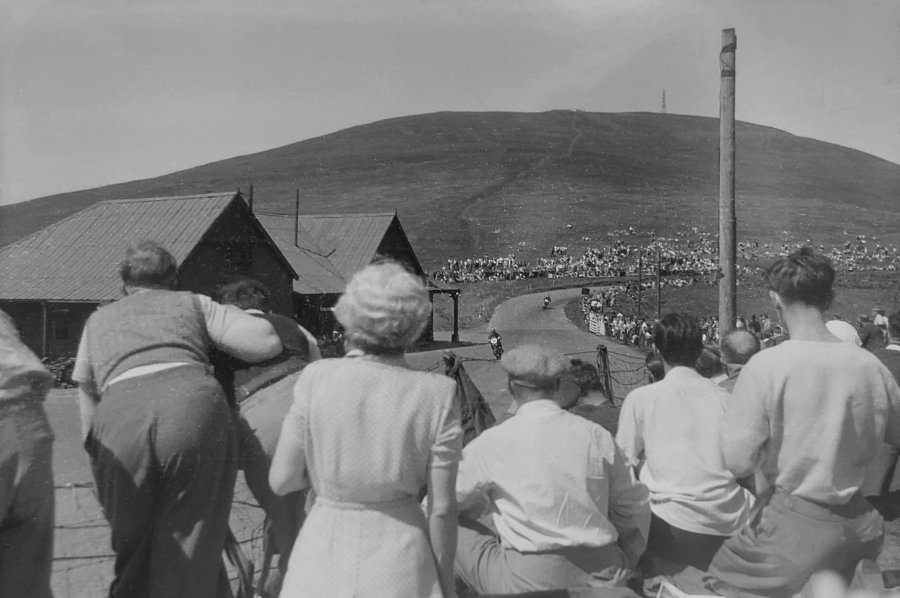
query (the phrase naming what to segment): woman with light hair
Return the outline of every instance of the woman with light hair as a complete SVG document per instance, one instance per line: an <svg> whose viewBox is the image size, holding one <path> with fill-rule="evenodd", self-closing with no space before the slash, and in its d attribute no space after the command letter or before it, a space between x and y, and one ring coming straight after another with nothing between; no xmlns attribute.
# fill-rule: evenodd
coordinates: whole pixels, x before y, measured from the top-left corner
<svg viewBox="0 0 900 598"><path fill-rule="evenodd" d="M456 476L462 445L460 415L455 402L456 383L446 376L410 370L403 353L421 336L432 310L423 282L396 263L387 261L367 266L352 278L334 311L345 330L346 357L316 361L304 369L294 389L294 402L284 423L270 472L270 482L275 493L284 494L311 486L316 498L292 551L281 597L351 596L380 598L403 597L443 598L454 596L453 569L457 533ZM427 487L427 512L423 514L419 499L422 487Z"/></svg>

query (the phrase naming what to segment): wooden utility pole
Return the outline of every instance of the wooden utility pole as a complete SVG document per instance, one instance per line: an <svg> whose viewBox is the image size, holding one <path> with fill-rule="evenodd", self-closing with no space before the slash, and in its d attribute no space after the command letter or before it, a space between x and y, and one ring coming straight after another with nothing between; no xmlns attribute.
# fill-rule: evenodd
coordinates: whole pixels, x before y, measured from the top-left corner
<svg viewBox="0 0 900 598"><path fill-rule="evenodd" d="M657 295L657 303L656 307L657 319L661 319L661 298L662 294L661 287L661 252L659 246L657 246L657 275L656 279Z"/></svg>
<svg viewBox="0 0 900 598"><path fill-rule="evenodd" d="M639 247L639 263L638 278L637 301L637 318L639 321L641 317L642 299L642 281L643 259L643 247Z"/></svg>
<svg viewBox="0 0 900 598"><path fill-rule="evenodd" d="M294 242L295 247L299 247L298 243L299 241L299 221L300 199L300 192L299 188L296 189L295 204Z"/></svg>
<svg viewBox="0 0 900 598"><path fill-rule="evenodd" d="M719 192L719 305L718 309L720 338L735 327L736 319L736 227L735 204L735 67L736 37L734 29L722 29L722 48L720 52L720 73L721 77L720 104Z"/></svg>

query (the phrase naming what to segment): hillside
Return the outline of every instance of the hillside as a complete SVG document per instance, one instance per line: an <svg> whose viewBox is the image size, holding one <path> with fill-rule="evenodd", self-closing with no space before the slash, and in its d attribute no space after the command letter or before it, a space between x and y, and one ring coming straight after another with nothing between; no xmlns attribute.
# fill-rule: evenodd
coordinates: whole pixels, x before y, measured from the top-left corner
<svg viewBox="0 0 900 598"><path fill-rule="evenodd" d="M301 187L301 213L399 210L401 220L427 269L448 257L517 252L528 258L547 254L554 244L578 248L608 242L607 232L630 226L663 234L693 226L712 231L716 225L718 119L667 114L552 111L543 113L437 113L384 120L255 154L236 157L153 178L46 197L0 208L0 246L102 199L221 191L254 185L257 210L293 212L295 187ZM872 234L900 246L900 227L884 224L900 222L900 166L855 150L748 123L737 124L737 178L739 238L778 241L787 230L793 237L828 244L843 243L846 234Z"/></svg>

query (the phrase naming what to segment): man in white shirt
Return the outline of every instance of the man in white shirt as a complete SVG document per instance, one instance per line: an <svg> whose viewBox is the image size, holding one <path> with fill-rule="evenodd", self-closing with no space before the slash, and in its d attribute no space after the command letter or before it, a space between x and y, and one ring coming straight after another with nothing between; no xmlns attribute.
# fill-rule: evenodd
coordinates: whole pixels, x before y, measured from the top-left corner
<svg viewBox="0 0 900 598"><path fill-rule="evenodd" d="M568 364L559 352L535 345L523 345L504 354L501 362L508 375L508 387L518 407L514 416L481 434L465 447L457 481L460 522L455 573L478 594L513 593L594 585L599 578L610 577L620 581L628 577L645 549L649 523L647 489L636 480L610 434L599 425L563 410L555 399ZM486 506L497 534L474 521Z"/></svg>
<svg viewBox="0 0 900 598"><path fill-rule="evenodd" d="M654 343L667 372L661 381L633 390L623 403L616 440L632 466L640 467L640 480L649 487L653 515L647 556L659 557L671 563L684 564L705 570L723 541L747 521L752 501L750 493L739 485L723 461L718 433L728 393L695 370L694 365L703 350L701 329L695 318L674 312L663 317L654 327Z"/></svg>
<svg viewBox="0 0 900 598"><path fill-rule="evenodd" d="M867 467L883 443L900 446L900 388L888 369L874 355L850 343L840 341L827 330L823 316L833 298L834 270L829 259L805 247L777 260L766 273L770 297L790 333L790 339L755 356L746 364L728 401L721 436L725 463L734 474L742 477L761 471L771 487L752 522L724 543L712 561L710 589L723 596L778 596L798 593L813 573L826 568L850 577L861 558L876 558L881 544L883 520L860 493Z"/></svg>

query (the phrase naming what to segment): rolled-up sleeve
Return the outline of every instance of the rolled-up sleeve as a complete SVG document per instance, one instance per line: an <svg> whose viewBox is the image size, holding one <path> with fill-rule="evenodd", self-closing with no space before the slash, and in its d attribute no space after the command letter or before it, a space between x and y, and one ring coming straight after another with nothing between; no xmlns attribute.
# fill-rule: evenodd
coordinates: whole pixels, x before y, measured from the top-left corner
<svg viewBox="0 0 900 598"><path fill-rule="evenodd" d="M79 384L82 388L89 389L96 389L96 383L90 358L89 347L87 337L87 325L85 325L77 350L75 362L71 376L73 381Z"/></svg>
<svg viewBox="0 0 900 598"><path fill-rule="evenodd" d="M626 399L622 405L619 417L617 432L615 439L616 443L621 449L628 463L633 467L637 467L642 460L644 449L643 440L636 411L637 398L632 396Z"/></svg>
<svg viewBox="0 0 900 598"><path fill-rule="evenodd" d="M649 500L649 491L645 485L637 481L631 468L623 452L618 446L614 446L614 455L607 465L610 484L609 509L608 518L619 533L618 544L628 558L631 566L635 566L647 547L651 515Z"/></svg>
<svg viewBox="0 0 900 598"><path fill-rule="evenodd" d="M492 480L486 461L485 451L488 450L489 442L484 434L472 440L462 451L462 459L460 463L457 478L456 492L460 513L473 510L477 511L489 501L488 493L492 486Z"/></svg>

